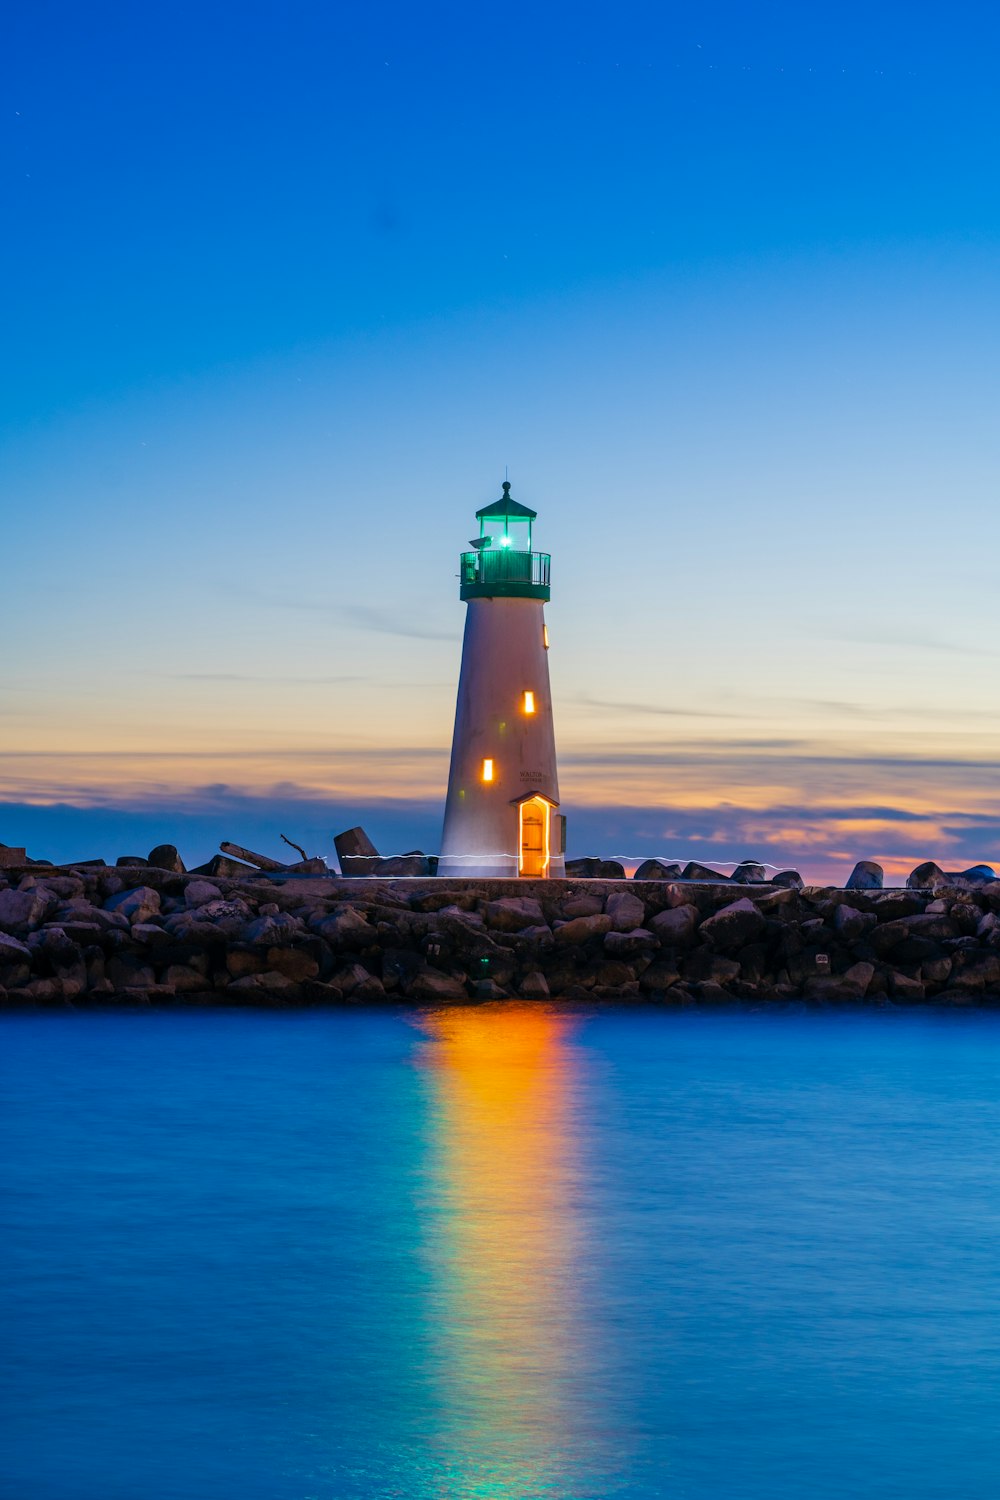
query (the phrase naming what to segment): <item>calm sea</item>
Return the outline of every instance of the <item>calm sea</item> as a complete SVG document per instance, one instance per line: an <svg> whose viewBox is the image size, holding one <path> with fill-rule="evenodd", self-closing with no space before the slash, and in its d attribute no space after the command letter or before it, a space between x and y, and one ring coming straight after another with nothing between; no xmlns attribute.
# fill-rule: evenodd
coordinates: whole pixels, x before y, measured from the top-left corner
<svg viewBox="0 0 1000 1500"><path fill-rule="evenodd" d="M672 1500L812 1500L846 1496L994 1500L1000 1490L1000 1016L971 1014L709 1015L611 1009L590 1014L507 1005L423 1013L212 1013L8 1016L1 1022L4 1370L0 1401L0 1494L13 1500L517 1500L664 1496Z"/></svg>

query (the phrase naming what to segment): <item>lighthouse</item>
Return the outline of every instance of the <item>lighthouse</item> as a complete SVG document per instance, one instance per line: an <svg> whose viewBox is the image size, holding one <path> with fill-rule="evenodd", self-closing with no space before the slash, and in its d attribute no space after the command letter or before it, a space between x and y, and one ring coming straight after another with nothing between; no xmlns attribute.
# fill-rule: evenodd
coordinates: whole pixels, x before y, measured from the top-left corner
<svg viewBox="0 0 1000 1500"><path fill-rule="evenodd" d="M537 513L511 498L509 482L503 482L501 498L476 512L480 533L460 559L460 596L467 608L439 873L452 876L545 878L564 875L565 819L559 812L559 793L548 663L549 642L543 607L550 597L550 555L532 550L532 526Z"/></svg>

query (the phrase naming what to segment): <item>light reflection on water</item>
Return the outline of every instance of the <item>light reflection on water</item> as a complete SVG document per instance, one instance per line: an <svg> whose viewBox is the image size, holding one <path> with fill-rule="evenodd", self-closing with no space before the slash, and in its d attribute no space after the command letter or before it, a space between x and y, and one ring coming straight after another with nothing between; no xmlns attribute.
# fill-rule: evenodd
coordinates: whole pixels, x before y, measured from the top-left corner
<svg viewBox="0 0 1000 1500"><path fill-rule="evenodd" d="M432 1378L440 1398L440 1427L435 1437L446 1476L438 1493L443 1497L499 1497L602 1492L587 1382L579 1378L598 1358L588 1336L577 1204L580 1184L577 1074L585 1059L567 1045L575 1020L532 1006L447 1010L422 1022L429 1037L418 1057L430 1083L429 1194L425 1251L434 1286Z"/></svg>

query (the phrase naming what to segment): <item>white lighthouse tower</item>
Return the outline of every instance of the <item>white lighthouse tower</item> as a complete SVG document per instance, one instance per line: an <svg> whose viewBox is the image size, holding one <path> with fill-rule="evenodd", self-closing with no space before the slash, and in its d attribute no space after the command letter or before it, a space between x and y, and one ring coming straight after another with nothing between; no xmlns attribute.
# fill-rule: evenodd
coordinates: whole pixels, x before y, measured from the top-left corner
<svg viewBox="0 0 1000 1500"><path fill-rule="evenodd" d="M550 555L532 551L531 530L537 513L510 498L510 483L504 481L502 498L477 512L481 535L461 557L461 599L468 601L439 874L544 878L564 875L565 820L560 814L544 605L549 600Z"/></svg>

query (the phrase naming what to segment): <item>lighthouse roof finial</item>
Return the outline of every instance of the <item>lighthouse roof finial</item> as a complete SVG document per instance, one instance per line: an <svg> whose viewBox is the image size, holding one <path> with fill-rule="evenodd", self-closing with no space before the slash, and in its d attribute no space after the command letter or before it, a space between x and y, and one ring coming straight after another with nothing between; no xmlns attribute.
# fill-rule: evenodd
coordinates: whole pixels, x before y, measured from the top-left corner
<svg viewBox="0 0 1000 1500"><path fill-rule="evenodd" d="M476 512L477 518L491 517L515 517L525 519L535 519L538 513L510 498L511 481L505 479L502 483L502 497Z"/></svg>

